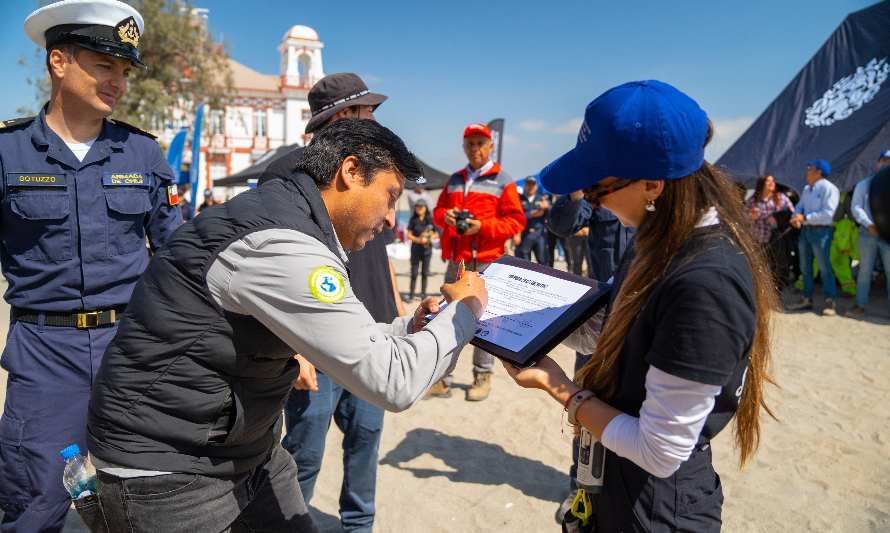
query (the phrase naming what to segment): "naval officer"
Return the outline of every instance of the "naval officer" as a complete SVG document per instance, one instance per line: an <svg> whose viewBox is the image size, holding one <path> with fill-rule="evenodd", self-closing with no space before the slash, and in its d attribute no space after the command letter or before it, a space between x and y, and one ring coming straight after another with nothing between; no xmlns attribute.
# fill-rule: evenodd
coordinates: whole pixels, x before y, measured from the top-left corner
<svg viewBox="0 0 890 533"><path fill-rule="evenodd" d="M144 67L138 54L144 19L131 6L115 0L65 0L34 11L25 21L25 31L34 42L47 50L46 62L51 84L51 99L37 116L4 121L0 130L0 263L9 285L5 297L11 308L11 323L1 364L9 373L4 410L0 423L0 506L4 514L0 531L60 531L71 501L62 483L63 462L58 451L74 442L86 451L86 414L92 382L107 345L117 330L117 321L149 259L146 238L153 249L163 244L182 222L171 171L153 137L134 127L108 118L124 94L131 70Z"/></svg>

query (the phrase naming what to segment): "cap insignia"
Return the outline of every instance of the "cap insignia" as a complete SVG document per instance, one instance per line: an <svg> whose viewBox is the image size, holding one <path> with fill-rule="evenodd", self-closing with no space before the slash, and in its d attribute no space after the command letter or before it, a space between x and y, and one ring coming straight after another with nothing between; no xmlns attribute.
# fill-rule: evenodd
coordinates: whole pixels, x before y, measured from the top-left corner
<svg viewBox="0 0 890 533"><path fill-rule="evenodd" d="M115 28L119 40L123 43L131 44L134 48L138 48L140 36L139 30L135 20L132 16L117 24Z"/></svg>

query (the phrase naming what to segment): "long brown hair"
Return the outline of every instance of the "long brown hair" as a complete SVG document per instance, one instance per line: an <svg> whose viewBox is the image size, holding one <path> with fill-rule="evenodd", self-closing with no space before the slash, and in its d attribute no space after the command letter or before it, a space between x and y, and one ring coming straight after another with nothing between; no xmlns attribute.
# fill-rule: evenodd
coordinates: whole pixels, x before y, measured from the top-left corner
<svg viewBox="0 0 890 533"><path fill-rule="evenodd" d="M628 332L637 316L678 252L708 209L714 206L722 224L745 256L752 272L755 295L756 323L750 350L747 376L735 419L735 439L742 467L758 448L760 433L760 408L775 418L764 399L764 383L775 383L770 374L770 341L771 313L776 307L777 297L771 275L761 248L751 237L744 211L734 185L716 169L706 162L695 173L680 179L665 181L663 193L655 202L656 211L649 214L637 231L634 243L635 255L616 297L609 317L599 338L595 354L575 376L575 381L582 387L597 391L605 400L615 395L617 387L618 361Z"/></svg>
<svg viewBox="0 0 890 533"><path fill-rule="evenodd" d="M767 179L772 177L775 185L774 190L770 197L773 205L778 207L780 203L780 195L781 193L778 188L778 185L772 175L765 175L757 179L753 197L756 201L760 201L762 198Z"/></svg>

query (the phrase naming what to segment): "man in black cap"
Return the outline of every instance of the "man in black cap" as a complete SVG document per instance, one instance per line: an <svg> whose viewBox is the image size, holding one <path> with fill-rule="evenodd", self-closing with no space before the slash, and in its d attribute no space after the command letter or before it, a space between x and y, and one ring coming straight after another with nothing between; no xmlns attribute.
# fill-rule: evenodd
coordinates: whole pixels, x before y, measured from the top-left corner
<svg viewBox="0 0 890 533"><path fill-rule="evenodd" d="M293 457L298 467L298 480L306 503L311 499L324 454L326 434L333 419L343 433L344 473L340 498L340 516L343 529L350 532L371 531L375 513L376 468L384 415L383 410L344 389L299 355L300 373L285 407L287 433L282 443ZM392 240L392 231L386 231L373 239L361 250L349 254L349 278L356 296L368 309L376 322L389 323L405 311L395 282L394 271L386 253L386 244ZM311 88L308 97L312 116L306 127L306 133L316 133L338 120L349 118L374 120L374 110L388 98L381 94L371 93L358 75L351 73L338 73L324 77ZM287 179L301 158L304 150L299 148L272 162L259 181L264 183L274 179Z"/></svg>
<svg viewBox="0 0 890 533"><path fill-rule="evenodd" d="M308 95L311 117L305 129L305 134L313 134L327 125L344 118L353 118L375 120L374 112L379 105L387 100L387 96L370 92L363 80L355 73L336 73L324 77L311 88ZM289 152L270 163L263 175L258 179L258 184L270 179L287 177L293 170L304 154L302 147Z"/></svg>
<svg viewBox="0 0 890 533"><path fill-rule="evenodd" d="M182 221L172 172L152 135L108 117L125 93L129 71L144 67L138 52L144 19L132 6L115 0L64 0L36 10L25 21L24 30L36 45L47 49L46 63L51 85L50 101L37 116L0 122L0 262L9 286L5 296L13 311L2 363L9 373L3 414L0 418L0 507L4 514L0 531L44 532L61 530L71 501L62 483L64 463L59 451L74 443L86 454L86 416L91 386L103 355L118 326L118 317L129 302L135 284L148 263L146 237L154 250L164 244Z"/></svg>

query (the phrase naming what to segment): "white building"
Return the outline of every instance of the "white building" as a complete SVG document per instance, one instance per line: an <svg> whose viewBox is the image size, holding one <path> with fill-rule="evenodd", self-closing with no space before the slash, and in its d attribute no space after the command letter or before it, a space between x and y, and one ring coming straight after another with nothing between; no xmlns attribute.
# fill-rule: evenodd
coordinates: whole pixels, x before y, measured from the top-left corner
<svg viewBox="0 0 890 533"><path fill-rule="evenodd" d="M203 189L212 187L213 180L233 174L248 167L266 152L279 146L297 143L303 146L309 139L303 132L311 115L307 97L309 89L324 76L322 57L323 44L314 29L296 24L285 33L278 47L280 58L280 70L278 74L262 74L230 58L229 63L233 84L233 95L223 109L206 109L201 152L199 190L195 192L200 200ZM168 142L179 126L191 121L193 117L183 117L175 122L177 127L168 129L163 136ZM190 163L191 156L188 148L184 154L185 162Z"/></svg>

